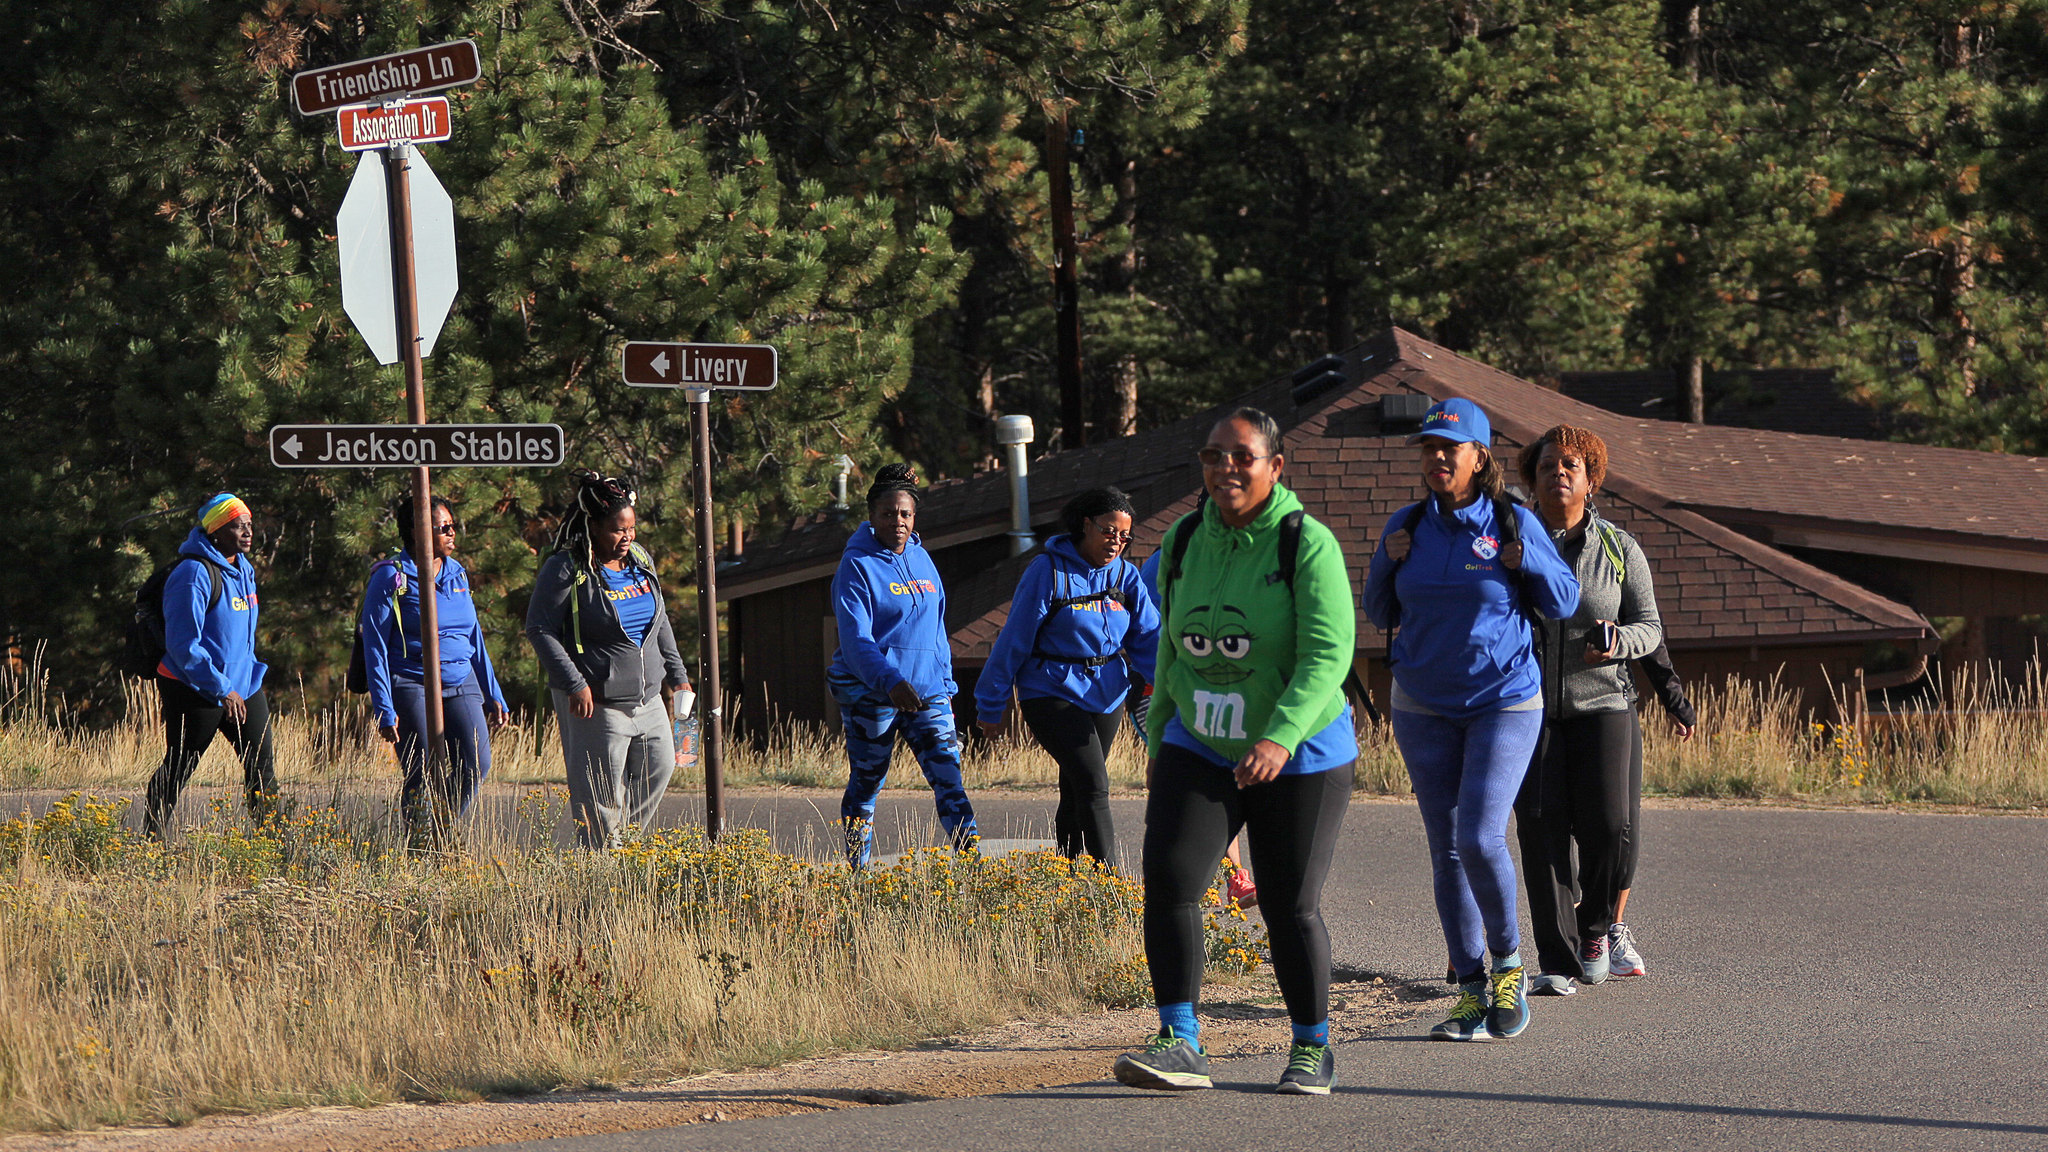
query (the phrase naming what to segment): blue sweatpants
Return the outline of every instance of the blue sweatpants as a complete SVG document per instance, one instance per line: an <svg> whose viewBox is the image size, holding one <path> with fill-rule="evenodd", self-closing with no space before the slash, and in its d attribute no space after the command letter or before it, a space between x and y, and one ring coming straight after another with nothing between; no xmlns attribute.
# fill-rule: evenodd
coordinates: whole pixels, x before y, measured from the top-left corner
<svg viewBox="0 0 2048 1152"><path fill-rule="evenodd" d="M1519 950L1516 873L1506 840L1507 821L1533 754L1543 721L1543 710L1493 711L1464 721L1397 709L1391 711L1393 733L1404 757L1424 822L1432 859L1435 900L1453 968L1461 982L1480 978L1486 970L1485 950L1503 958Z"/></svg>
<svg viewBox="0 0 2048 1152"><path fill-rule="evenodd" d="M449 812L457 816L466 811L491 766L490 735L484 711L484 697L479 684L473 679L443 692L443 723L450 764ZM411 820L425 800L426 778L425 732L426 725L424 683L395 676L392 681L393 706L398 716L397 756L403 772L401 811Z"/></svg>
<svg viewBox="0 0 2048 1152"><path fill-rule="evenodd" d="M842 820L872 820L877 799L884 784L899 731L909 745L933 790L939 822L950 837L974 832L974 817L960 770L960 748L950 699L937 699L916 712L906 712L870 692L856 679L831 675L828 684L840 708L849 760L849 781L842 799Z"/></svg>

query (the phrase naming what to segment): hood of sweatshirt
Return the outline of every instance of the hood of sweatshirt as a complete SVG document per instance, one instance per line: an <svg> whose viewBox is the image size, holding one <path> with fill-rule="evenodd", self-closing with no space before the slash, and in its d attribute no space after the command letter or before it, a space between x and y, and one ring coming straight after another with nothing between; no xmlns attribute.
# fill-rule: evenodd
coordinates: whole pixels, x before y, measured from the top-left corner
<svg viewBox="0 0 2048 1152"><path fill-rule="evenodd" d="M1026 569L1012 598L1007 620L977 681L975 696L979 719L998 722L1006 712L1013 687L1018 700L1056 697L1094 714L1109 713L1121 704L1130 686L1127 664L1149 681L1157 648L1158 615L1155 600L1134 566L1120 556L1099 568L1081 556L1069 535L1059 534L1047 540L1043 554ZM1057 601L1069 601L1111 592L1116 596L1056 606Z"/></svg>

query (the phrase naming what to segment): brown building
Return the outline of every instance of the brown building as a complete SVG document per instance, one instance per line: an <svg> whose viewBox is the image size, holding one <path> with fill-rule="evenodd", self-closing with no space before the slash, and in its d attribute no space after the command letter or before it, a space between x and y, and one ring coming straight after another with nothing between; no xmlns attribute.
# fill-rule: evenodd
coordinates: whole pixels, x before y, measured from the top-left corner
<svg viewBox="0 0 2048 1152"><path fill-rule="evenodd" d="M1043 537L1072 493L1111 482L1131 494L1138 511L1133 558L1147 556L1174 519L1193 507L1201 479L1192 453L1220 413L1243 402L1268 410L1285 429L1286 482L1343 543L1359 590L1380 529L1391 513L1423 493L1413 452L1403 441L1419 411L1403 417L1389 396L1411 396L1410 408L1455 395L1472 399L1489 412L1503 459L1561 422L1590 428L1610 445L1609 475L1597 498L1604 514L1639 539L1654 571L1669 648L1688 679L1779 676L1818 707L1861 673L1872 689L1915 680L1939 644L1928 615L1984 621L2048 612L2048 460L1737 427L1690 425L1613 413L1506 374L1395 328L1342 354L1341 383L1302 392L1283 376L1218 409L1144 434L1050 456L1031 465L1031 521ZM846 537L862 518L856 508L840 519L814 517L746 555L746 564L724 576L741 729L759 733L772 720L827 721L833 715L822 677L836 645L828 588ZM945 579L958 678L967 692L1007 612L1009 597L1028 557L1009 557L1008 477L992 474L934 487L924 504L918 529ZM1378 698L1385 699L1384 639L1360 614L1358 663Z"/></svg>

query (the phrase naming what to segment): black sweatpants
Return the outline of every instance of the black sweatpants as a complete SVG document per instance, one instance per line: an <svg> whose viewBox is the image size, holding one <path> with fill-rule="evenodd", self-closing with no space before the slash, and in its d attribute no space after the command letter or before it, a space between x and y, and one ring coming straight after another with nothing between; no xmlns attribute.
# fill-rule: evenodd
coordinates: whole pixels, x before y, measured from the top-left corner
<svg viewBox="0 0 2048 1152"><path fill-rule="evenodd" d="M1327 1020L1331 948L1319 904L1351 793L1355 761L1324 772L1286 776L1239 791L1231 769L1218 767L1187 750L1166 744L1154 763L1146 816L1143 870L1145 894L1144 935L1157 1003L1197 1002L1206 957L1200 904L1227 846L1241 829L1249 830L1251 865L1259 886L1259 909L1268 928L1276 977L1292 1021L1309 1026Z"/></svg>
<svg viewBox="0 0 2048 1152"><path fill-rule="evenodd" d="M1546 973L1581 976L1580 942L1609 931L1619 894L1632 870L1637 759L1640 736L1634 711L1622 710L1547 721L1533 763L1516 803L1517 830L1540 969Z"/></svg>
<svg viewBox="0 0 2048 1152"><path fill-rule="evenodd" d="M1071 859L1085 852L1109 868L1115 865L1115 841L1110 807L1107 757L1121 724L1121 712L1093 713L1057 697L1038 697L1020 701L1020 712L1037 742L1053 757L1059 768L1059 799L1053 823L1059 852Z"/></svg>
<svg viewBox="0 0 2048 1152"><path fill-rule="evenodd" d="M266 693L260 690L246 700L246 722L238 724L231 720L223 703L195 691L183 683L159 675L157 681L166 739L166 756L148 783L145 810L145 826L150 835L160 837L180 794L217 733L225 734L242 759L245 793L251 817L260 821L272 811L277 791L274 772L274 748Z"/></svg>

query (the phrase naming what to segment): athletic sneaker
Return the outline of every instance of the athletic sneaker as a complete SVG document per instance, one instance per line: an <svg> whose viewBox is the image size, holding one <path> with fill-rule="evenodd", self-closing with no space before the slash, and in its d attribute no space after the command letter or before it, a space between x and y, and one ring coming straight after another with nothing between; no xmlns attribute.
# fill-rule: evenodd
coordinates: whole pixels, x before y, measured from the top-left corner
<svg viewBox="0 0 2048 1152"><path fill-rule="evenodd" d="M1609 948L1609 974L1616 977L1633 977L1645 975L1646 970L1641 956L1635 945L1631 930L1624 923L1617 921L1612 926L1607 937Z"/></svg>
<svg viewBox="0 0 2048 1152"><path fill-rule="evenodd" d="M1527 998L1528 980L1525 967L1518 966L1509 970L1492 973L1489 978L1493 1000L1486 1012L1485 1032L1489 1038L1506 1039L1519 1035L1528 1025L1530 1014Z"/></svg>
<svg viewBox="0 0 2048 1152"><path fill-rule="evenodd" d="M1328 1095L1334 1082L1334 1062L1331 1046L1327 1044L1294 1043L1290 1050L1288 1066L1281 1076L1276 1092L1280 1094L1315 1095Z"/></svg>
<svg viewBox="0 0 2048 1152"><path fill-rule="evenodd" d="M1120 1055L1113 1066L1114 1079L1130 1087L1158 1090L1185 1090L1204 1089L1212 1086L1205 1053L1193 1043L1178 1037L1169 1026L1153 1037L1144 1052Z"/></svg>
<svg viewBox="0 0 2048 1152"><path fill-rule="evenodd" d="M1604 982L1609 974L1608 939L1604 933L1581 941L1580 956L1583 982L1594 985Z"/></svg>
<svg viewBox="0 0 2048 1152"><path fill-rule="evenodd" d="M873 834L871 821L854 818L845 822L844 837L844 853L851 869L857 872L866 869L872 861Z"/></svg>
<svg viewBox="0 0 2048 1152"><path fill-rule="evenodd" d="M1251 909L1258 904L1258 896L1255 886L1246 870L1239 868L1231 871L1228 876L1224 898L1226 903L1234 902L1242 909Z"/></svg>
<svg viewBox="0 0 2048 1152"><path fill-rule="evenodd" d="M1572 976L1553 973L1540 973L1532 982L1529 992L1530 996L1567 996L1575 994L1577 990L1577 980Z"/></svg>
<svg viewBox="0 0 2048 1152"><path fill-rule="evenodd" d="M1485 998L1486 984L1483 980L1458 985L1459 996L1446 1019L1432 1028L1429 1034L1431 1040L1456 1041L1484 1040L1489 1038L1485 1024L1486 1010Z"/></svg>

